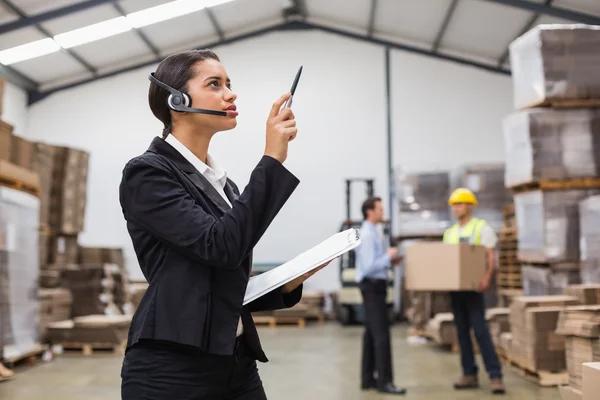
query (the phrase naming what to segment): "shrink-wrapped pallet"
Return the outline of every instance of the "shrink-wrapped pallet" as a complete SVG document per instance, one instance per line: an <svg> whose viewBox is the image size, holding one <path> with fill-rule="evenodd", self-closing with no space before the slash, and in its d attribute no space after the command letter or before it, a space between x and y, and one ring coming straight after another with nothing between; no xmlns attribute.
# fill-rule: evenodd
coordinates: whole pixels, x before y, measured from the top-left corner
<svg viewBox="0 0 600 400"><path fill-rule="evenodd" d="M409 174L398 171L396 174L397 198L399 202L399 231L403 234L442 234L451 224L449 209L447 202L450 191L450 177L448 172L438 172L416 173Z"/></svg>
<svg viewBox="0 0 600 400"><path fill-rule="evenodd" d="M38 347L38 343L40 319L40 306L38 296L39 264L38 248L39 210L39 198L10 188L0 187L0 345L3 349L4 357L8 359L18 358L32 349Z"/></svg>
<svg viewBox="0 0 600 400"><path fill-rule="evenodd" d="M581 201L579 206L580 214L580 239L579 244L581 264L581 279L583 284L600 284L600 195L591 196Z"/></svg>
<svg viewBox="0 0 600 400"><path fill-rule="evenodd" d="M514 107L518 109L529 107L559 99L600 98L600 75L597 68L600 63L600 26L577 24L561 24L551 25L543 24L537 26L514 40L509 47L509 54L512 74Z"/></svg>
<svg viewBox="0 0 600 400"><path fill-rule="evenodd" d="M548 191L536 190L514 194L518 235L518 255L521 260L532 262L579 262L580 221L579 210L579 202L588 197L600 193L598 189L583 189L579 190L560 190Z"/></svg>
<svg viewBox="0 0 600 400"><path fill-rule="evenodd" d="M537 108L514 112L503 119L503 129L506 157L505 183L507 187L543 180L563 180L573 178L598 177L600 172L600 109L551 109Z"/></svg>

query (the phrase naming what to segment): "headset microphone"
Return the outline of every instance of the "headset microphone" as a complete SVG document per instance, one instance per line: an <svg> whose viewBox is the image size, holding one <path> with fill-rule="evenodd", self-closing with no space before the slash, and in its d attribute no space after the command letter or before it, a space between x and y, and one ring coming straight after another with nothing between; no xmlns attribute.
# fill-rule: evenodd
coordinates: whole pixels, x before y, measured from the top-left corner
<svg viewBox="0 0 600 400"><path fill-rule="evenodd" d="M154 75L154 73L150 73L148 77L150 81L162 88L170 92L167 103L168 103L169 108L175 111L182 112L200 113L205 114L223 116L227 116L227 112L221 111L203 109L193 108L189 107L191 102L189 96L183 92L175 89L158 80Z"/></svg>

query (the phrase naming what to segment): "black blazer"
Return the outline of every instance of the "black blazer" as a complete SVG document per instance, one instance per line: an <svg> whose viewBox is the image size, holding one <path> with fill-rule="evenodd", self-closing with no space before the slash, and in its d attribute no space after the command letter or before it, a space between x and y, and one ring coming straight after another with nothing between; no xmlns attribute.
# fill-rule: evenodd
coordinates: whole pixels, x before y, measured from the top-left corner
<svg viewBox="0 0 600 400"><path fill-rule="evenodd" d="M231 180L227 180L225 191L234 208L231 208L210 183L177 150L157 136L145 153L130 160L125 166L120 187L120 202L141 270L150 285L133 317L128 337L128 348L140 339L159 339L194 346L207 353L225 355L233 355L238 323L241 314L245 336L257 359L263 362L267 361L250 313L291 307L300 301L302 294L302 285L287 295L277 289L242 308L242 304L252 265L252 250L297 186L299 182L279 161L264 155L253 171L247 186L242 194Z"/></svg>

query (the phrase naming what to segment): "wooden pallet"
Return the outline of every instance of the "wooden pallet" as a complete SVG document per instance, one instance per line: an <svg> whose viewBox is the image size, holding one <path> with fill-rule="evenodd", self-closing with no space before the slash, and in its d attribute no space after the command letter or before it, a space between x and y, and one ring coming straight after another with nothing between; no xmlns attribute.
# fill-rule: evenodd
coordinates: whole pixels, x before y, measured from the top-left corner
<svg viewBox="0 0 600 400"><path fill-rule="evenodd" d="M600 107L600 99L594 98L551 98L549 99L545 99L532 104L529 106L521 108L519 109L527 109L537 107L544 107L558 109L588 108L596 108Z"/></svg>
<svg viewBox="0 0 600 400"><path fill-rule="evenodd" d="M521 265L527 265L535 267L552 269L554 271L569 271L581 269L580 268L579 262L555 262L557 263L552 262L542 261L538 259L529 259L521 257L518 260Z"/></svg>
<svg viewBox="0 0 600 400"><path fill-rule="evenodd" d="M515 214L515 207L514 203L512 204L508 204L504 206L503 207L502 211L503 213L504 219L509 219L509 218L514 216Z"/></svg>
<svg viewBox="0 0 600 400"><path fill-rule="evenodd" d="M516 237L515 238L504 240L499 240L497 245L498 251L502 252L506 250L517 250L518 244Z"/></svg>
<svg viewBox="0 0 600 400"><path fill-rule="evenodd" d="M256 325L267 325L272 328L283 325L291 325L295 324L300 328L304 328L306 324L306 319L302 317L293 317L257 316L253 316L253 319Z"/></svg>
<svg viewBox="0 0 600 400"><path fill-rule="evenodd" d="M511 357L509 353L505 353L501 356L499 355L504 364L522 377L542 387L555 387L568 384L569 379L569 375L567 371L551 372L553 371L534 371L528 367L524 367L517 359Z"/></svg>
<svg viewBox="0 0 600 400"><path fill-rule="evenodd" d="M120 344L108 343L95 343L73 342L61 342L54 344L61 346L63 350L71 352L81 352L85 356L90 356L94 354L103 353L111 353L124 354L126 343L124 342Z"/></svg>
<svg viewBox="0 0 600 400"><path fill-rule="evenodd" d="M13 178L9 176L0 174L0 186L11 188L31 194L35 196L40 196L40 189L39 187Z"/></svg>
<svg viewBox="0 0 600 400"><path fill-rule="evenodd" d="M519 193L537 190L543 190L547 191L556 190L592 189L600 189L600 178L596 177L589 177L585 178L573 178L562 180L544 179L537 181L520 184L514 186L509 189L514 193Z"/></svg>

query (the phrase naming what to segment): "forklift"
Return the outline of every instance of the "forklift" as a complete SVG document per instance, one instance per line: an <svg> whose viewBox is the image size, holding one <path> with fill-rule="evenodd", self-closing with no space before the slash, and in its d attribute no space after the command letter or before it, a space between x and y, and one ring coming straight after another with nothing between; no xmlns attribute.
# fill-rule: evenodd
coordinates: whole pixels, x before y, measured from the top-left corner
<svg viewBox="0 0 600 400"><path fill-rule="evenodd" d="M354 249L340 256L340 275L341 287L338 293L338 308L337 313L339 321L343 326L353 325L359 323L364 323L364 310L361 291L355 279L356 273L356 254ZM341 225L339 232L352 228L360 229L364 221L352 220L351 215L351 187L354 182L363 182L366 186L366 195L365 199L374 195L374 179L354 178L350 179L346 179L346 219ZM394 300L394 275L391 269L388 272L388 284L387 303L390 321L391 322L395 321ZM389 221L383 221L383 232L386 243L391 243L391 229Z"/></svg>

